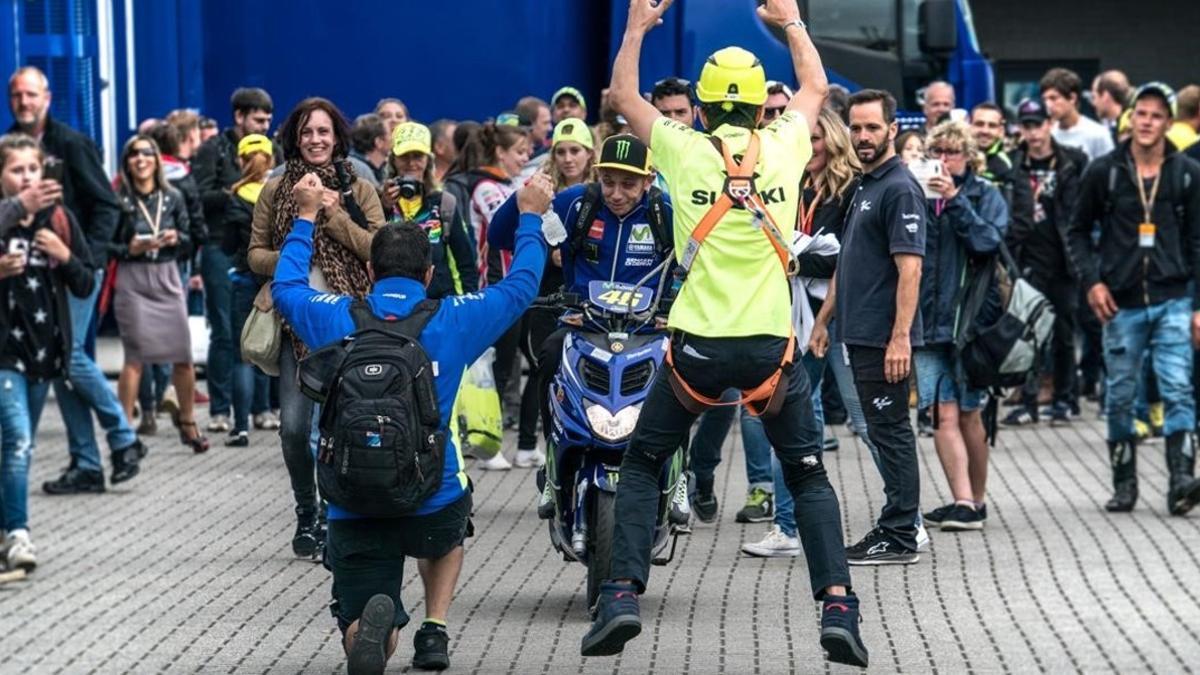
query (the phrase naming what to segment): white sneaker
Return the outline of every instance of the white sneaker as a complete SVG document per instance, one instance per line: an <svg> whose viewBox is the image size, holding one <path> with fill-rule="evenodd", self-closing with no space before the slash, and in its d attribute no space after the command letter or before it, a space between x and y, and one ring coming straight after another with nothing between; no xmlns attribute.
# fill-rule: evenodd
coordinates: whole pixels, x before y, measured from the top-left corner
<svg viewBox="0 0 1200 675"><path fill-rule="evenodd" d="M28 531L24 529L19 529L8 533L6 538L7 548L6 558L9 569L23 569L27 572L31 572L37 567L36 548L30 538Z"/></svg>
<svg viewBox="0 0 1200 675"><path fill-rule="evenodd" d="M930 542L930 538L923 523L918 525L916 537L917 547L917 551L923 551L928 549Z"/></svg>
<svg viewBox="0 0 1200 675"><path fill-rule="evenodd" d="M519 468L539 468L545 465L546 459L544 452L539 449L517 451L514 464Z"/></svg>
<svg viewBox="0 0 1200 675"><path fill-rule="evenodd" d="M684 514L690 514L690 501L688 497L689 485L688 474L685 473L680 476L672 502L672 507Z"/></svg>
<svg viewBox="0 0 1200 675"><path fill-rule="evenodd" d="M254 428L260 430L276 430L280 428L280 422L278 416L273 412L269 412L260 413L253 416L253 420Z"/></svg>
<svg viewBox="0 0 1200 675"><path fill-rule="evenodd" d="M177 393L174 385L169 385L163 394L162 400L158 410L160 412L165 413L173 419L180 413L180 406Z"/></svg>
<svg viewBox="0 0 1200 675"><path fill-rule="evenodd" d="M554 498L552 484L547 480L539 500L537 507L537 511L539 519L548 520L553 517L555 511L553 502Z"/></svg>
<svg viewBox="0 0 1200 675"><path fill-rule="evenodd" d="M497 454L491 458L486 460L480 460L477 464L483 469L489 471L505 471L509 470L513 467L504 456L502 452L497 452Z"/></svg>
<svg viewBox="0 0 1200 675"><path fill-rule="evenodd" d="M678 531L691 532L690 525L690 501L688 497L688 474L684 473L680 477L673 495L669 515L670 522L675 525Z"/></svg>
<svg viewBox="0 0 1200 675"><path fill-rule="evenodd" d="M798 538L785 535L777 525L773 525L771 529L760 542L745 543L741 546L741 550L748 555L759 557L797 557L801 550Z"/></svg>
<svg viewBox="0 0 1200 675"><path fill-rule="evenodd" d="M208 432L219 433L229 432L232 428L231 419L225 415L214 415L205 427Z"/></svg>

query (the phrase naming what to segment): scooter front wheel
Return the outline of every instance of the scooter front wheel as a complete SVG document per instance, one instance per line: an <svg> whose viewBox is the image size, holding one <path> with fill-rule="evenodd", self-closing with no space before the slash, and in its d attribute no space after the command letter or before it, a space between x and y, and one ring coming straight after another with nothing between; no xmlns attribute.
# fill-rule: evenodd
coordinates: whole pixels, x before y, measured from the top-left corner
<svg viewBox="0 0 1200 675"><path fill-rule="evenodd" d="M600 591L600 585L611 577L614 528L615 524L615 494L601 489L595 489L589 520L587 576L587 606L593 614Z"/></svg>

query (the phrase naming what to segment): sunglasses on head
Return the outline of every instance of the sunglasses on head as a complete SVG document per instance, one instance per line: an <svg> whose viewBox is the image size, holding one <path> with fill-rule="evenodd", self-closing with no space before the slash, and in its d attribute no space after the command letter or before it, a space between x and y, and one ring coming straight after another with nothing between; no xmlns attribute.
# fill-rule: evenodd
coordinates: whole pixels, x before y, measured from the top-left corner
<svg viewBox="0 0 1200 675"><path fill-rule="evenodd" d="M140 147L132 149L131 155L139 155L145 157L153 157L157 154L154 149L149 147Z"/></svg>

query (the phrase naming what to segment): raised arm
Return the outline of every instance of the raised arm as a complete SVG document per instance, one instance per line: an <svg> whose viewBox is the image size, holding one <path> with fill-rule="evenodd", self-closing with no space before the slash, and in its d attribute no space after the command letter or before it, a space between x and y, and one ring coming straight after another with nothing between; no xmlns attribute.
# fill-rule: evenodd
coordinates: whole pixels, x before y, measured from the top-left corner
<svg viewBox="0 0 1200 675"><path fill-rule="evenodd" d="M815 124L828 92L828 81L819 55L801 19L798 3L793 0L768 0L756 10L765 22L781 27L785 34L799 88L788 103L787 110L795 110L802 114L810 126Z"/></svg>
<svg viewBox="0 0 1200 675"><path fill-rule="evenodd" d="M661 17L674 0L660 0L656 6L652 0L631 0L625 33L613 65L613 72L609 90L609 99L614 110L625 117L636 136L649 146L652 126L661 113L641 96L639 89L639 65L641 48L645 34L662 22Z"/></svg>

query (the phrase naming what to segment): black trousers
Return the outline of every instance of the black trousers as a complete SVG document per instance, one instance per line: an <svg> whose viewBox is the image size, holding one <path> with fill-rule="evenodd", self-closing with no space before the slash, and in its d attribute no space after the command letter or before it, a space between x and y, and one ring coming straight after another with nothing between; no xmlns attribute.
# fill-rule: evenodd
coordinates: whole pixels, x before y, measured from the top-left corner
<svg viewBox="0 0 1200 675"><path fill-rule="evenodd" d="M778 415L764 420L765 431L782 465L786 483L794 498L797 525L807 562L813 595L819 599L829 585L851 585L841 528L840 504L821 461L822 433L813 413L809 381L803 368L798 363L791 366L782 410ZM617 488L612 578L634 580L640 592L646 588L660 495L659 482L660 470L678 448L687 442L687 435L696 417L679 402L672 388L667 369L662 369L654 382L621 465L621 477ZM671 339L675 365L683 379L702 395L718 399L727 388L752 389L776 372L787 343L785 338L759 336L740 338L705 338L676 332Z"/></svg>
<svg viewBox="0 0 1200 675"><path fill-rule="evenodd" d="M1105 378L1105 371L1102 325L1088 304L1086 296L1087 290L1080 288L1078 292L1078 299L1076 311L1076 316L1080 341L1079 371L1084 382L1102 388Z"/></svg>
<svg viewBox="0 0 1200 675"><path fill-rule="evenodd" d="M519 320L495 342L494 347L496 351L495 360L493 364L493 376L501 403L501 410L502 418L507 418L507 412L505 408L505 397L517 365L521 332L521 326Z"/></svg>
<svg viewBox="0 0 1200 675"><path fill-rule="evenodd" d="M1077 318L1079 291L1075 283L1068 281L1057 281L1030 277L1030 283L1045 295L1055 312L1054 333L1050 347L1055 403L1072 403L1077 399L1075 335L1077 328ZM1037 410L1037 398L1040 385L1039 373L1033 372L1023 388L1023 401L1026 408L1034 414Z"/></svg>
<svg viewBox="0 0 1200 675"><path fill-rule="evenodd" d="M884 484L885 500L877 525L906 548L916 551L916 521L919 509L919 477L915 438L908 409L909 393L908 377L896 383L888 383L884 376L884 349L860 346L848 346L851 367L867 426L869 439L878 450L878 463ZM843 355L834 354L833 359Z"/></svg>
<svg viewBox="0 0 1200 675"><path fill-rule="evenodd" d="M535 449L537 444L537 423L544 393L539 394L539 364L542 345L551 334L555 332L557 325L557 313L551 310L539 309L530 309L522 318L520 325L520 350L530 367L530 373L522 390L518 431L518 449L527 450ZM561 341L558 348L561 355Z"/></svg>

